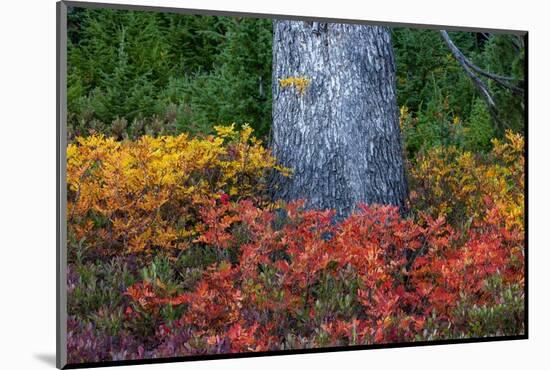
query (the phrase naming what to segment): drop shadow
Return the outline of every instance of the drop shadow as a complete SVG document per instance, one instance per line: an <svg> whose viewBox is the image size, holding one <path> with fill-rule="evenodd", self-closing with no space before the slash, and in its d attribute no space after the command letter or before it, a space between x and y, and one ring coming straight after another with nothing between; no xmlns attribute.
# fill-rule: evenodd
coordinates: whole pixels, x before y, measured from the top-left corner
<svg viewBox="0 0 550 370"><path fill-rule="evenodd" d="M56 367L56 355L51 353L45 353L47 354L41 353L43 354L34 354L34 357L44 363L52 367Z"/></svg>

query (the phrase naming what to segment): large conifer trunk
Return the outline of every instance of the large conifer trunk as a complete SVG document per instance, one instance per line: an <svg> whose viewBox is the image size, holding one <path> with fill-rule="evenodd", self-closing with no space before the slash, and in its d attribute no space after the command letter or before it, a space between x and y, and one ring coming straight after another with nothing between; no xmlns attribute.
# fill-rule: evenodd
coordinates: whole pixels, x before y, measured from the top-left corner
<svg viewBox="0 0 550 370"><path fill-rule="evenodd" d="M276 176L273 184L276 198L285 200L306 199L309 208L335 208L340 216L348 215L358 203L396 205L403 208L407 192L403 163L396 97L395 64L390 31L382 27L296 21L276 21L274 23L273 55L273 108L272 149L281 164L294 170L290 178ZM310 81L303 94L293 86L282 86L280 81L290 77L304 77Z"/></svg>

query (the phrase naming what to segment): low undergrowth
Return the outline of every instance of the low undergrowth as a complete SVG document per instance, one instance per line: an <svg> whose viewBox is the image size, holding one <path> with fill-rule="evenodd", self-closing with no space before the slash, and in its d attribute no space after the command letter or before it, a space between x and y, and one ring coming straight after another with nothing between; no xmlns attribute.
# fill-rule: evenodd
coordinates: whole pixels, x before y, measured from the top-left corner
<svg viewBox="0 0 550 370"><path fill-rule="evenodd" d="M248 127L239 133L232 127L217 127L217 135L193 139L187 136L149 138L119 142L99 136L78 139L68 147L68 223L69 231L68 312L68 351L70 363L227 353L513 335L524 333L524 288L523 137L509 133L505 142L495 141L489 154L477 155L454 148L436 148L427 153L419 153L410 167L411 193L408 216L402 216L394 206L361 205L347 218L335 223L333 210L308 210L303 201L286 204L269 202L267 178L272 170L291 176L252 135Z"/></svg>

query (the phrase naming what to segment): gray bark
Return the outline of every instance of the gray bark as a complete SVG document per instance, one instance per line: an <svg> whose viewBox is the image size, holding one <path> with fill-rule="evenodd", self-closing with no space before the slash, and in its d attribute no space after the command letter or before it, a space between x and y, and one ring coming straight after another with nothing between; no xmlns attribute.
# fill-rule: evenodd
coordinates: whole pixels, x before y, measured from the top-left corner
<svg viewBox="0 0 550 370"><path fill-rule="evenodd" d="M403 209L407 192L396 98L395 63L389 29L382 27L296 21L274 21L273 58L273 106L272 151L281 164L294 170L291 177L275 176L273 186L276 198L286 200L305 199L309 208L336 209L339 216L348 215L358 203L395 205ZM295 87L282 87L278 81L290 77L306 77L310 82L302 95Z"/></svg>

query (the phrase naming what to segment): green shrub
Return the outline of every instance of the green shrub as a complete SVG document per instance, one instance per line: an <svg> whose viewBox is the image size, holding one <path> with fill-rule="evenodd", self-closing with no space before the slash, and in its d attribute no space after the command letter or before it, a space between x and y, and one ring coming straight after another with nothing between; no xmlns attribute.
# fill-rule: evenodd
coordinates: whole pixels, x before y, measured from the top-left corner
<svg viewBox="0 0 550 370"><path fill-rule="evenodd" d="M479 97L473 105L472 111L468 121L467 121L465 125L463 145L467 150L475 152L481 151L486 152L490 150L492 146L491 143L492 138L496 136L492 119L483 101Z"/></svg>

